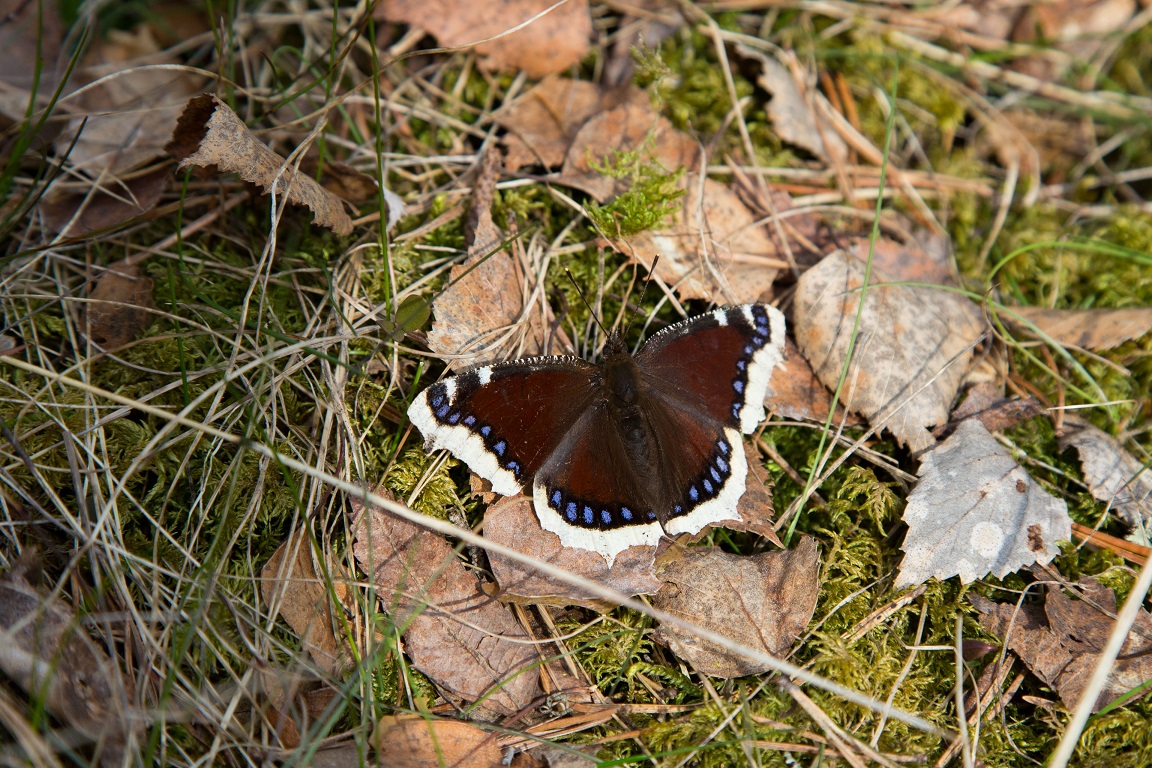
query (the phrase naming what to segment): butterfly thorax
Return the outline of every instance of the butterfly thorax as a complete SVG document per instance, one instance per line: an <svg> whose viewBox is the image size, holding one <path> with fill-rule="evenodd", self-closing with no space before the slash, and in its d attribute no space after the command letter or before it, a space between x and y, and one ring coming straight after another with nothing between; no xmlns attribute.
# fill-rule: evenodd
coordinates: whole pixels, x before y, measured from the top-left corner
<svg viewBox="0 0 1152 768"><path fill-rule="evenodd" d="M609 423L613 425L627 460L624 466L633 476L634 486L654 512L663 520L675 500L668 488L668 480L660 471L661 464L660 445L651 423L646 401L647 393L640 368L619 337L609 337L600 367L606 395Z"/></svg>

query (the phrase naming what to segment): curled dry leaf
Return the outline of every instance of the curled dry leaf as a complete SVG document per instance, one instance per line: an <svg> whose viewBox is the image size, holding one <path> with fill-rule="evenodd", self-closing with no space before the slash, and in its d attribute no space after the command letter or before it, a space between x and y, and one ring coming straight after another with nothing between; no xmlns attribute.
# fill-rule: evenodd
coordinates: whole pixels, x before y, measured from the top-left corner
<svg viewBox="0 0 1152 768"><path fill-rule="evenodd" d="M778 135L784 141L807 150L820 159L835 164L841 164L847 160L849 149L832 124L824 115L832 111L824 96L810 83L798 83L790 68L776 59L740 43L736 48L741 56L759 61L762 68L756 82L773 96L766 109L769 118ZM781 51L780 55L794 57L794 53ZM824 113L816 108L818 104L825 109Z"/></svg>
<svg viewBox="0 0 1152 768"><path fill-rule="evenodd" d="M1004 639L1009 648L1017 654L1037 677L1056 690L1067 709L1075 708L1083 696L1092 673L1115 625L1116 603L1113 591L1088 577L1079 582L1082 599L1074 600L1057 588L1048 588L1044 606L1000 604L974 593L969 594L969 601L981 612L980 623L988 632ZM1095 711L1152 678L1152 615L1141 608L1093 707Z"/></svg>
<svg viewBox="0 0 1152 768"><path fill-rule="evenodd" d="M1004 316L1017 325L1022 325L1026 331L1031 331L1029 323L1041 332L1061 345L1091 350L1105 350L1114 348L1127 341L1145 336L1152 331L1152 308L1144 307L1112 309L1104 308L1077 310L1050 309L1039 307L1018 306L1009 308L1011 312L1019 316L1026 324L1021 323L1008 314Z"/></svg>
<svg viewBox="0 0 1152 768"><path fill-rule="evenodd" d="M489 507L484 517L484 532L485 538L627 595L654 594L661 586L654 572L655 548L650 546L631 547L618 554L610 568L602 556L593 551L562 546L558 536L541 528L529 497L519 495L503 499ZM499 599L526 604L579 605L600 610L611 608L604 600L565 582L557 581L520 562L492 551L489 561L500 589Z"/></svg>
<svg viewBox="0 0 1152 768"><path fill-rule="evenodd" d="M864 297L858 335L853 329L864 284L865 264L836 251L799 278L795 299L794 326L797 342L819 378L830 388L835 386L851 352L852 356L840 398L845 406L866 416L873 425L883 426L914 451L922 451L935 443L927 427L944 423L972 355L972 348L984 332L985 325L980 310L965 297L945 290L917 286L885 285L885 276L873 269L873 281Z"/></svg>
<svg viewBox="0 0 1152 768"><path fill-rule="evenodd" d="M957 425L970 418L980 421L989 432L1002 431L1010 428L1023 421L1043 414L1044 410L1036 398L1010 399L1004 397L1002 387L990 382L982 382L970 388L963 402L951 414L948 424L937 428L933 433L939 440L952 434Z"/></svg>
<svg viewBox="0 0 1152 768"><path fill-rule="evenodd" d="M106 350L118 349L136 339L153 321L153 280L141 276L139 266L127 260L122 260L109 266L94 283L86 307L86 335L95 344Z"/></svg>
<svg viewBox="0 0 1152 768"><path fill-rule="evenodd" d="M135 723L129 690L122 675L103 647L96 643L82 627L80 621L65 603L32 583L31 564L25 561L0 577L0 670L37 700L42 700L45 709L81 734L103 746L100 763L106 766L123 766L128 740L140 736L139 723Z"/></svg>
<svg viewBox="0 0 1152 768"><path fill-rule="evenodd" d="M375 17L410 24L431 33L444 47L468 46L504 33L542 13L549 11L518 31L474 46L483 67L499 71L524 71L531 79L540 79L578 64L588 51L592 29L588 0L571 0L550 11L556 0L501 0L497 2L476 2L472 0L383 0L376 6Z"/></svg>
<svg viewBox="0 0 1152 768"><path fill-rule="evenodd" d="M347 641L347 632L356 622L346 622L335 611L354 611L355 599L337 563L328 562L322 574L316 570L309 536L304 532L297 532L282 543L262 570L260 586L263 599L267 607L281 615L297 634L301 643L320 667L339 679L352 661L352 653Z"/></svg>
<svg viewBox="0 0 1152 768"><path fill-rule="evenodd" d="M189 100L166 147L170 153L180 161L179 168L193 166L218 168L222 171L236 173L247 182L260 186L267 195L274 189L295 204L308 206L314 213L316 223L331 229L339 235L348 235L352 230L352 224L341 199L295 168L253 136L247 127L231 109L214 95L205 94Z"/></svg>
<svg viewBox="0 0 1152 768"><path fill-rule="evenodd" d="M476 576L462 565L451 545L442 537L379 508L365 508L358 497L351 501L356 519L353 552L362 570L368 575L395 626L403 630L405 649L415 667L448 693L472 703L482 699L477 708L481 717L505 716L519 711L539 695L539 673L531 667L539 660L526 632L517 622L508 608L485 595Z"/></svg>
<svg viewBox="0 0 1152 768"><path fill-rule="evenodd" d="M1029 564L1047 564L1060 552L1054 542L1071 539L1071 522L1065 502L1046 493L976 419L961 422L952 436L923 456L917 487L909 497L903 520L909 525L903 547L905 553L895 585L897 589L922 583L933 577L944 579L957 575L967 584L989 573L1000 578Z"/></svg>
<svg viewBox="0 0 1152 768"><path fill-rule="evenodd" d="M660 557L657 572L665 584L652 601L655 607L747 646L778 656L786 652L811 619L818 595L819 555L815 540L805 536L795 549L761 553L750 556L731 555L713 547L671 548ZM668 646L702 673L715 677L728 678L762 673L771 668L758 662L741 657L670 625L662 625L655 634L655 639Z"/></svg>
<svg viewBox="0 0 1152 768"><path fill-rule="evenodd" d="M505 166L511 173L525 166L538 165L548 168L561 166L580 128L593 116L626 103L644 104L647 96L639 88L605 89L591 82L550 76L511 103L505 105L493 115L493 119L508 131L504 141L507 148Z"/></svg>
<svg viewBox="0 0 1152 768"><path fill-rule="evenodd" d="M498 735L467 722L431 719L415 715L384 716L377 722L372 735L372 741L378 757L377 764L387 768L426 768L430 766L450 766L454 768L501 768L503 755L498 742Z"/></svg>
<svg viewBox="0 0 1152 768"><path fill-rule="evenodd" d="M1127 539L1143 546L1152 545L1152 469L1132 456L1117 440L1088 422L1078 419L1066 419L1065 432L1060 442L1061 448L1075 447L1079 453L1084 475L1093 497L1109 505L1114 514L1134 529Z"/></svg>

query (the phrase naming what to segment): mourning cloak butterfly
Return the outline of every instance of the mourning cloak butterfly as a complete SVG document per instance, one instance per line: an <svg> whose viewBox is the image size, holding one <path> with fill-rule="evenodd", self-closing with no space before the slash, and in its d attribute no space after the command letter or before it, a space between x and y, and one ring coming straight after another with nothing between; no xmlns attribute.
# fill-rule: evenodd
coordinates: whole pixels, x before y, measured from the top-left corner
<svg viewBox="0 0 1152 768"><path fill-rule="evenodd" d="M771 371L783 358L785 328L783 314L769 305L754 304L716 310L679 323L654 334L633 357L618 334L610 334L599 364L570 356L535 357L482 366L435 384L418 394L407 413L426 439L428 448L446 448L505 496L531 490L539 522L566 546L597 551L611 564L617 554L632 545L654 545L662 534L695 533L715 522L740 519L735 506L745 490L747 467L740 433L751 433L765 417L763 401Z"/></svg>

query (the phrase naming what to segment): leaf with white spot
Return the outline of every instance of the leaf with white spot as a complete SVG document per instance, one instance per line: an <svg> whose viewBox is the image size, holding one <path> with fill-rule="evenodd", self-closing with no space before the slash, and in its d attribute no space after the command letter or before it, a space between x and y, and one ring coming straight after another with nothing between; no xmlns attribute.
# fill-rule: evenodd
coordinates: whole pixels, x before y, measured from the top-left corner
<svg viewBox="0 0 1152 768"><path fill-rule="evenodd" d="M921 583L933 577L944 579L958 575L965 584L989 574L1000 577L1034 563L1047 564L1060 552L1054 542L1071 538L1071 522L1065 503L1044 491L977 420L962 421L952 436L923 457L918 486L909 497L904 519L909 527L903 547L905 554L896 583L897 588Z"/></svg>

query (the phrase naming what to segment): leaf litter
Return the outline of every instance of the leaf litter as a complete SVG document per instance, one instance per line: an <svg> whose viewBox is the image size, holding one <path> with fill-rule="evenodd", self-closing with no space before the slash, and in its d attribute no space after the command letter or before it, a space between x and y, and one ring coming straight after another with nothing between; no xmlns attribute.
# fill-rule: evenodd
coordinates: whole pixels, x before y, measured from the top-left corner
<svg viewBox="0 0 1152 768"><path fill-rule="evenodd" d="M1140 461L1122 446L1120 442L1091 423L1080 419L1067 419L1060 442L1061 448L1074 447L1078 452L1086 482L1093 497L1104 503L1111 512L1122 520L1131 529L1127 540L1144 546L1152 546L1152 472L1147 461Z"/></svg>
<svg viewBox="0 0 1152 768"><path fill-rule="evenodd" d="M821 65L804 64L775 38L765 55L738 45L726 27L707 30L745 59L741 72L725 71L758 83L770 97L754 91L726 119L757 131L765 118L785 148L750 146L738 148L717 136L674 129L665 103L628 84L628 73L643 60L626 55L638 29L660 25L675 31L679 16L667 23L667 8L642 2L623 9L595 7L596 28L586 5L569 1L520 32L480 45L477 56L463 55L464 75L458 80L440 79L443 68L421 69L428 59L399 61L379 78L387 99L366 109L353 98L343 102L350 124L333 109L332 146L351 147L347 125L354 123L362 135L378 114L390 150L399 147L413 155L382 158L387 173L400 180L419 214L436 209L441 195L450 200L467 180L456 169L474 165L478 171L472 211L476 220L465 239L467 265L495 263L494 277L474 282L464 275L460 294L436 302L437 326L428 346L441 355L452 356L476 341L520 321L525 305L541 296L530 265L566 260L586 235L576 234L555 252L540 239L522 250L519 240L512 245L513 257L500 252L483 261L495 244L508 241L522 229L524 198L516 199L518 191L539 180L522 170L539 167L552 174L545 181L564 183L598 203L609 204L630 192L632 178L603 171L629 152L675 179L682 196L668 218L650 231L624 236L607 228L591 241L596 247L615 246L637 263L649 264L655 252L662 252L660 278L669 304L776 298L791 315L796 344L789 340L788 365L770 391L768 405L775 415L824 423L832 409L831 393L845 369L848 373L833 419L840 424L845 406L851 409L849 424L859 425L861 416L878 429L887 429L922 460L921 480L909 500L905 559L896 582L902 587L957 573L966 582L972 572L1008 574L1031 562L1049 562L1068 522L1062 503L1048 495L987 432L1016 428L1040 413L1047 385L1021 380L1014 349L1005 350L999 339L987 338L978 304L951 289L962 285L947 249L937 250L902 216L886 212L879 223L883 235L875 244L875 284L868 286L864 318L851 358L847 346L863 284L859 266L873 248L851 225L844 225L874 190L869 174L877 169L856 162L879 164L875 130L860 129L849 108L853 97L866 109L873 85L834 89L841 72L826 80ZM506 762L504 754L488 751L492 733L437 718L454 714L453 707L480 703L464 714L489 719L505 718L504 727L532 732L535 707L550 686L517 692L517 680L532 679L542 656L530 645L500 646L501 637L516 640L541 636L531 624L561 606L573 611L563 619L585 616L571 606L610 610L579 591L560 586L520 565L470 551L466 567L447 540L361 509L352 553L375 584L383 608L401 626L401 648L444 696L432 704L435 714L410 721L380 723L377 759L413 755L414 764L432 764L443 758L442 746L460 741L475 745L475 753L452 753L466 760L473 756L483 764ZM661 551L655 565L643 563L632 569L584 573L628 594L656 595L651 600L690 619L783 656L811 618L818 587L830 594L839 587L834 574L820 583L814 574L820 563L809 538L792 550L756 552L771 532L772 500L770 479L751 483L740 508L745 522L708 535L739 555L712 546L681 548L682 541ZM1005 3L961 3L944 9L870 8L869 12L892 33L891 44L910 46L921 61L951 65L950 34L981 53L1000 51L1004 41L1027 42L1033 54L995 68L1004 81L1065 105L1083 106L1056 77L1077 55L1098 56L1085 71L1104 62L1109 50L1106 35L1134 19L1134 3L1092 3L1082 9L1065 4L1036 8ZM628 718L590 735L608 745L622 731L651 752L653 733L674 733L690 724L665 703L680 695L692 702L699 676L674 677L669 671L691 664L697 672L724 677L747 674L747 661L706 646L690 635L663 627L637 635L670 644L662 648L649 645L635 665L614 660L615 680L655 702L654 709L629 711ZM1038 677L1056 687L1066 704L1074 699L1111 626L1088 611L1115 613L1115 603L1088 581L1081 582L1088 601L1072 601L1059 590L1050 589L1044 607L1025 628L1049 633L1024 635L1033 648L1018 649ZM1007 170L1006 188L1013 186L1015 173L1039 178L1044 168L1046 187L1033 186L1024 199L1030 205L1040 194L1052 197L1076 162L1044 155L1034 156L1037 124L1053 135L1074 135L1086 154L1096 151L1102 128L1089 116L1073 132L1068 121L1037 114L1037 108L996 105L985 124L974 118L962 129L973 154L996 158ZM163 193L166 167L138 166L116 178L102 180L94 188L86 178L49 196L39 207L46 234L77 238L119 224L150 209ZM262 585L313 660L341 658L327 670L339 676L347 648L329 653L320 649L336 636L315 629L341 625L335 614L348 608L343 590L321 590L310 548L290 539L298 558L294 562L283 547L274 560L276 572L289 565L306 577L281 580L266 568ZM1081 455L1084 476L1100 506L1102 524L1116 526L1116 520L1146 521L1143 465L1106 434L1065 419L1071 426L1061 446L1075 445ZM91 284L84 321L97 345L113 351L144 337L151 344L157 334L149 329L151 287L132 261L127 260ZM384 19L408 18L446 45L468 45L486 34L503 32L547 6L524 2L481 7L482 24L474 23L470 7L454 3L382 3L375 9ZM1059 345L1104 351L1148 335L1147 308L1061 312L1025 308L1022 313ZM941 133L922 145L927 155L920 159L905 146L919 145L918 127L914 110L912 121L893 139L890 169L901 182L892 191L934 232L941 229L931 218L951 205L930 208L914 198L921 191L928 197L956 181L943 163L921 178L901 165L937 165L935 142L948 147L953 129L936 113ZM316 210L317 223L343 233L352 229L341 199L360 203L391 191L355 170L324 157L325 178L303 198L294 185L288 196ZM579 573L582 563L563 560L570 554L533 538L534 517L522 499L508 499L487 507L485 535ZM295 171L235 120L236 148L251 141L270 154L252 148L246 158L226 157L222 165L206 153L199 160L270 189L277 172L285 185ZM309 729L331 701L332 689L322 690L311 703L290 694L287 683L275 697L274 734L286 748L307 742ZM599 84L552 75L523 92L524 79L492 77L488 72L527 72L534 78L566 69L572 78L584 75L592 58L577 66L592 38L608 56ZM409 294L393 326L381 332L393 341L422 340L418 332L430 302L421 295ZM492 157L478 162L469 152L481 136L505 142L509 156L502 170ZM509 209L516 209L521 221L492 221L493 188L500 177L507 181ZM1148 670L1118 663L1101 701L1113 696ZM409 358L366 369L378 377L385 370L402 392L413 368ZM244 44L272 49L281 42L270 26L252 31L240 24ZM3 339L21 339L34 351L45 330L25 324L5 328ZM963 66L978 90L992 83L984 58ZM475 124L453 124L461 107L469 120L478 81L486 100ZM547 344L556 325L546 309L528 335ZM305 293L315 290L293 261L292 273L277 270L273 282L286 278ZM342 303L351 273L342 272L322 288ZM495 296L500 312L453 315L453 304L480 307ZM567 663L594 668L589 650L572 643ZM378 407L376 426L395 424L399 412L391 401ZM208 108L198 129L211 134L209 123L223 111L222 101L200 102ZM997 223L986 229L978 219L970 235L996 245ZM577 20L547 34L532 34L574 10ZM124 141L92 167L131 157ZM403 249L394 252L398 275L419 259ZM899 95L927 114L940 105L922 106L914 88ZM601 39L600 32L614 24L617 10L630 26ZM402 202L389 199L387 233L401 214ZM388 54L401 53L420 41L417 33L408 35ZM1117 182L1118 194L1137 200L1139 185ZM420 711L429 701L409 688L407 701ZM297 179L315 175L316 168L306 156ZM14 120L23 119L28 93L12 112L4 111ZM3 498L6 510L22 508L24 496L12 503L6 485ZM963 387L968 386L968 399L959 409L949 410ZM307 330L310 340L326 321L318 314ZM708 25L703 25L669 41L678 46ZM395 28L387 28L373 44L388 45ZM1096 157L1095 171L1114 161L1106 152ZM517 102L500 107L503 94L523 93ZM1076 142L1053 143L1054 152L1071 152ZM981 371L971 371L972 349L981 355ZM188 147L182 161L205 150L200 144ZM154 184L134 188L132 182L149 174ZM721 706L732 703L728 687L716 699ZM354 435L357 450L367 447L366 433ZM901 242L891 236L894 230L915 232ZM275 129L264 136L271 142L281 141L282 131ZM75 157L81 160L100 149L93 144ZM428 120L436 137L430 141L421 131ZM291 419L293 435L310 423ZM1147 615L1141 614L1135 635L1146 630ZM339 398L342 368L338 368L333 389ZM792 562L795 569L768 567L771 562ZM506 348L490 359L532 348ZM970 386L993 369L992 382ZM692 718L701 718L706 708L694 703ZM455 264L451 277L460 278L467 267ZM136 414L116 424L126 428L137 422ZM452 252L440 238L430 249ZM49 84L60 68L52 66L44 74ZM1131 637L1127 649L1139 656L1142 651ZM462 634L460 616L477 635ZM709 175L699 175L701 158L709 163ZM1114 106L1105 99L1097 102L1107 115ZM420 561L400 557L409 546ZM781 573L803 574L793 585ZM21 426L17 439L37 436ZM49 28L49 52L59 46ZM3 354L17 354L25 348L12 345ZM1040 457L1035 465L1039 474L1048 471ZM986 94L981 90L971 101L979 106ZM842 252L824 257L833 242ZM770 442L777 427L770 425L764 437ZM940 92L962 85L947 80ZM421 177L407 161L422 163ZM369 472L383 471L381 465L369 462ZM963 211L967 201L961 196L955 211ZM778 183L779 173L798 182ZM1075 41L1077 30L1095 30ZM878 441L866 432L864 439L873 447ZM987 614L1003 621L999 607ZM42 594L38 599L52 607L53 599ZM623 688L610 689L603 685L615 699ZM92 280L94 272L84 271L80 279ZM398 287L407 291L409 272ZM1142 448L1138 430L1132 447ZM384 544L381 553L366 545L371 544ZM355 69L355 56L342 64ZM484 71L473 80L475 63ZM109 310L107 319L99 316L101 306ZM1096 182L1081 177L1087 190ZM834 213L824 200L842 207ZM836 13L831 7L810 14ZM482 574L490 567L496 581ZM787 168L774 167L781 156ZM34 453L38 463L49 453ZM357 470L365 456L355 455ZM1139 376L1139 360L1130 369ZM1005 397L1005 385L1017 395ZM788 154L799 149L801 161ZM138 46L148 41L138 32ZM1087 99L1098 95L1076 91ZM275 259L295 258L286 252Z"/></svg>
<svg viewBox="0 0 1152 768"><path fill-rule="evenodd" d="M968 598L980 613L980 624L990 633L1004 639L1007 646L1020 657L1034 674L1055 690L1066 707L1072 711L1084 695L1091 675L1115 624L1117 605L1113 591L1092 578L1084 578L1075 585L1074 599L1057 586L1050 584L1046 590L1043 605L1028 603L1018 605L995 602L975 593ZM1141 608L1099 695L1092 708L1094 712L1152 679L1152 614Z"/></svg>
<svg viewBox="0 0 1152 768"><path fill-rule="evenodd" d="M476 575L463 566L452 546L441 536L374 507L364 508L362 501L353 498L355 543L352 548L358 564L371 580L382 609L388 613L395 628L404 634L405 650L414 665L448 694L476 706L475 715L486 720L515 714L539 695L538 657L527 634L508 609L485 594Z"/></svg>

